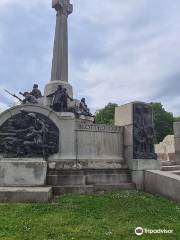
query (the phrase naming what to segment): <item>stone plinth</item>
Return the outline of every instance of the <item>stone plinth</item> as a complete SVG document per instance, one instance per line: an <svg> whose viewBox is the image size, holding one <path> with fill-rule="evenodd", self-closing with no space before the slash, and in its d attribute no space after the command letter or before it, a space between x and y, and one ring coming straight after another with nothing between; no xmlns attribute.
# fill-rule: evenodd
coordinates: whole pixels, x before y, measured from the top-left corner
<svg viewBox="0 0 180 240"><path fill-rule="evenodd" d="M45 203L49 202L52 198L52 187L0 187L0 202L3 203Z"/></svg>
<svg viewBox="0 0 180 240"><path fill-rule="evenodd" d="M47 183L46 182L47 162L42 159L4 159L0 161L0 186L7 186L11 187L16 186L20 187L25 186L43 186Z"/></svg>
<svg viewBox="0 0 180 240"><path fill-rule="evenodd" d="M123 127L124 131L124 156L129 168L132 170L132 179L135 184L136 182L137 189L144 190L144 171L153 169L154 170L160 168L160 164L156 159L156 155L154 152L153 131L152 110L151 106L148 104L140 102L134 102L115 108L115 125Z"/></svg>
<svg viewBox="0 0 180 240"><path fill-rule="evenodd" d="M143 159L134 159L132 165L131 169L132 171L132 181L136 184L136 188L139 190L144 190L145 186L145 171L148 170L159 170L161 167L160 161L155 160Z"/></svg>

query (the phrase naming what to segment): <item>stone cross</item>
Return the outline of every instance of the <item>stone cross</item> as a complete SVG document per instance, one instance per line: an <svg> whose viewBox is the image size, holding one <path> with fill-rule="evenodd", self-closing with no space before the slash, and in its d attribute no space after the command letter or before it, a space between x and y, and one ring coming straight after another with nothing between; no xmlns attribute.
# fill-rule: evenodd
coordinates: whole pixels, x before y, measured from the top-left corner
<svg viewBox="0 0 180 240"><path fill-rule="evenodd" d="M73 11L73 6L74 5L70 4L70 0L52 0L52 7L57 11L56 22L56 26L54 44L53 58L52 65L51 77L51 81L59 80L60 81L68 82L68 15L72 13Z"/></svg>

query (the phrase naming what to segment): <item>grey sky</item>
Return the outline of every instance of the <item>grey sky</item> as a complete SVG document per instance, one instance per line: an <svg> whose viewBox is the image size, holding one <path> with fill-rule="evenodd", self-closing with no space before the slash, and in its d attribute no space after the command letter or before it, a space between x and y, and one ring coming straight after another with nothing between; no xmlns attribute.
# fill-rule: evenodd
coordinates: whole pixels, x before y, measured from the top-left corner
<svg viewBox="0 0 180 240"><path fill-rule="evenodd" d="M69 81L74 86L74 94L77 99L87 95L88 105L94 110L102 107L109 102L114 102L121 104L136 100L149 102L156 101L161 101L167 109L176 115L180 115L180 66L180 17L179 13L180 5L180 0L159 0L155 1L149 0L70 0L74 5L74 12L69 18L69 70L70 74ZM17 0L0 0L0 109L4 108L13 100L1 90L6 88L14 92L30 90L34 82L38 82L42 90L50 77L53 42L55 23L55 12L51 7L51 0L33 0L29 1Z"/></svg>

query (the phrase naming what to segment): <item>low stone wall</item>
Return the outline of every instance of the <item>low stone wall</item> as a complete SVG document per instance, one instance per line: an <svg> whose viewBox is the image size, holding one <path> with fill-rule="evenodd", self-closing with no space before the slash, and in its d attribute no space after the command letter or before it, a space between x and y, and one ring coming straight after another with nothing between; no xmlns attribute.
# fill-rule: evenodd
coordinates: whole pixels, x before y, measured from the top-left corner
<svg viewBox="0 0 180 240"><path fill-rule="evenodd" d="M158 160L168 161L169 160L175 160L175 142L174 135L169 135L165 137L163 141L158 144L155 145L155 151L157 155Z"/></svg>
<svg viewBox="0 0 180 240"><path fill-rule="evenodd" d="M179 175L172 172L168 172L157 170L148 170L150 171L145 171L145 191L155 194L161 195L168 198L169 199L175 201L180 202L180 177Z"/></svg>

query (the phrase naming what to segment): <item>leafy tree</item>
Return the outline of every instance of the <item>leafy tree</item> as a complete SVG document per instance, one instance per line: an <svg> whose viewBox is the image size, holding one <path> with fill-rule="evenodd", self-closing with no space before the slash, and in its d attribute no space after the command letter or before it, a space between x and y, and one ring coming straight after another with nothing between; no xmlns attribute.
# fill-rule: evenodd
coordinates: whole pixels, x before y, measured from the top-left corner
<svg viewBox="0 0 180 240"><path fill-rule="evenodd" d="M97 112L96 113L96 123L101 124L105 124L114 125L114 119L115 111L115 107L119 106L118 105L114 103L108 103L105 107Z"/></svg>
<svg viewBox="0 0 180 240"><path fill-rule="evenodd" d="M151 103L153 110L154 127L155 133L155 142L158 143L162 141L168 135L174 134L173 133L173 124L174 118L172 113L166 111L161 103Z"/></svg>
<svg viewBox="0 0 180 240"><path fill-rule="evenodd" d="M176 117L174 117L174 122L180 122L180 116Z"/></svg>

